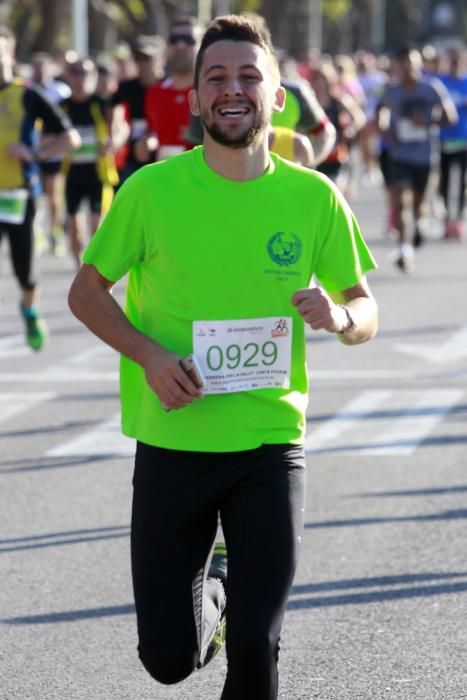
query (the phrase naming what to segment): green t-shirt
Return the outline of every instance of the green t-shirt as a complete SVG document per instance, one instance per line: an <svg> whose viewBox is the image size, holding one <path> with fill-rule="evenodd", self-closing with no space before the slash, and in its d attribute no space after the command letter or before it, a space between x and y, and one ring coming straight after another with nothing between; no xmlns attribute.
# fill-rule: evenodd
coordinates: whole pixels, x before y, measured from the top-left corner
<svg viewBox="0 0 467 700"><path fill-rule="evenodd" d="M202 146L166 161L146 166L130 177L118 193L111 208L85 252L84 262L95 266L104 277L115 282L129 272L125 313L136 328L168 349L184 356L193 352L193 322L282 317L293 317L290 389L267 388L206 396L182 409L164 412L156 395L146 383L143 368L122 355L120 371L123 433L144 443L178 450L221 452L251 449L266 443L303 443L308 392L304 323L290 300L296 289L308 287L313 273L329 292L353 287L375 264L361 236L354 215L336 188L323 175L292 164L272 154L268 170L258 179L239 183L222 177L205 164Z"/></svg>

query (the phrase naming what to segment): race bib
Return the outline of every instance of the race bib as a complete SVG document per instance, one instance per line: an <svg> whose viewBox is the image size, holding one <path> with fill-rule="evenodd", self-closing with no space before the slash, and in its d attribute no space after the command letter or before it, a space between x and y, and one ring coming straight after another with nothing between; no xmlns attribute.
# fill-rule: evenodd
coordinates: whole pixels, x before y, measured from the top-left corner
<svg viewBox="0 0 467 700"><path fill-rule="evenodd" d="M79 127L78 129L81 139L81 144L79 148L72 152L71 160L74 164L92 163L96 162L98 153L98 147L96 135L94 127Z"/></svg>
<svg viewBox="0 0 467 700"><path fill-rule="evenodd" d="M397 126L397 133L398 139L402 142L424 142L429 140L429 130L424 126L419 126L415 124L409 119L403 119L400 120Z"/></svg>
<svg viewBox="0 0 467 700"><path fill-rule="evenodd" d="M288 389L290 385L292 334L292 317L271 317L267 318L220 321L197 321L193 323L193 350L205 379L204 393L209 394L227 393L266 388L277 388Z"/></svg>
<svg viewBox="0 0 467 700"><path fill-rule="evenodd" d="M28 191L25 189L10 189L6 190L0 190L0 222L16 224L21 224L24 222L26 211L28 195Z"/></svg>

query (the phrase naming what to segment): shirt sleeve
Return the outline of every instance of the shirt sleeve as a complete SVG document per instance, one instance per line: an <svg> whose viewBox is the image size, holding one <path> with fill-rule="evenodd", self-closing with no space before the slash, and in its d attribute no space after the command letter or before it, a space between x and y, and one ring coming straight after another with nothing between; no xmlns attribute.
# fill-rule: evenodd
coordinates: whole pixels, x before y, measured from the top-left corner
<svg viewBox="0 0 467 700"><path fill-rule="evenodd" d="M102 276L111 281L115 282L122 278L132 267L144 260L149 251L146 243L147 235L146 231L148 216L144 217L143 213L152 209L143 167L127 179L119 190L109 210L98 229L90 241L83 255L83 263L94 265Z"/></svg>
<svg viewBox="0 0 467 700"><path fill-rule="evenodd" d="M48 99L43 91L35 87L30 87L25 90L24 95L24 107L26 112L33 120L42 119L45 129L50 133L61 133L72 128L71 122L58 105L53 105Z"/></svg>
<svg viewBox="0 0 467 700"><path fill-rule="evenodd" d="M447 111L458 115L457 109L455 104L445 84L438 78L434 78L431 82L431 86L434 92L434 106L441 107Z"/></svg>
<svg viewBox="0 0 467 700"><path fill-rule="evenodd" d="M364 240L355 216L347 202L334 185L330 182L330 199L328 211L329 216L322 244L319 251L316 269L316 276L325 289L330 293L348 289L356 285L368 271L376 268L376 263Z"/></svg>

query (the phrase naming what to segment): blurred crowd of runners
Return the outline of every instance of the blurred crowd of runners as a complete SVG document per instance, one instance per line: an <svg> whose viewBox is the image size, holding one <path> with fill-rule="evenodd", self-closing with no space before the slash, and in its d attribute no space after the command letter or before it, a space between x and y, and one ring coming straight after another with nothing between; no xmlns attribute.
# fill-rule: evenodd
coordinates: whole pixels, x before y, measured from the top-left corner
<svg viewBox="0 0 467 700"><path fill-rule="evenodd" d="M37 251L63 255L68 250L79 268L83 249L122 183L142 165L172 157L202 142L200 121L189 114L188 95L193 86L193 66L203 29L192 17L181 17L171 25L168 37L138 36L132 44L120 43L111 52L95 57L81 57L72 51L33 55L28 65L14 62L15 39L6 27L0 30L0 97L4 106L0 113L0 126L4 134L3 172L0 196L0 233L9 236L15 273L22 292L21 307L30 346L39 350L45 342L46 330L37 311L36 281L33 273L34 243ZM440 50L429 46L403 48L390 57L361 50L352 55L329 55L312 48L302 63L278 48L282 79L287 95L285 111L274 116L269 148L285 158L318 170L335 181L345 196L351 199L359 187L381 185L387 192L387 211L382 213L384 233L395 239L394 262L403 273L413 270L414 250L425 242L426 234L421 223L427 208L439 221L444 238L460 240L463 236L467 161L467 54L464 46L453 46ZM6 104L18 99L17 92L37 95L51 107L62 126L24 98L13 129ZM26 202L40 203L39 207L22 208L19 219L11 218L10 192L22 191L27 193ZM32 171L11 182L6 175L11 159ZM14 232L27 221L21 251L14 250ZM59 131L69 134L67 142L51 147ZM11 72L2 69L11 57ZM10 147L16 143L26 147L19 150ZM32 125L26 138L25 123ZM40 178L43 193L38 200ZM19 270L26 259L26 271Z"/></svg>

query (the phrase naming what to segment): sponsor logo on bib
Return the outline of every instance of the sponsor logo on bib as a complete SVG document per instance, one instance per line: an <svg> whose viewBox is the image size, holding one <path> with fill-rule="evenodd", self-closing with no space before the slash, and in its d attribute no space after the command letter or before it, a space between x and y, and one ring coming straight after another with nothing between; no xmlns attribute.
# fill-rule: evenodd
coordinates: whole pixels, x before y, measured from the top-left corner
<svg viewBox="0 0 467 700"><path fill-rule="evenodd" d="M271 332L271 337L285 337L289 335L289 331L288 322L286 318L284 319L279 319L275 324Z"/></svg>
<svg viewBox="0 0 467 700"><path fill-rule="evenodd" d="M269 255L273 262L282 267L288 267L297 263L301 256L302 252L302 242L298 236L290 233L278 232L272 236L268 243L267 249Z"/></svg>

